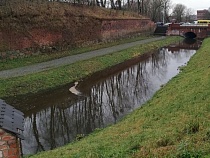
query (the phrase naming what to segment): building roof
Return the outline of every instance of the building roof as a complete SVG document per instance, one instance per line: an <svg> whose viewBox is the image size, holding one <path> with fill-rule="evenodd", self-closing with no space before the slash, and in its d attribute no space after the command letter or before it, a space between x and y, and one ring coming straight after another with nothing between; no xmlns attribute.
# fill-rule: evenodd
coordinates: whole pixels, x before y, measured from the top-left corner
<svg viewBox="0 0 210 158"><path fill-rule="evenodd" d="M24 139L24 138L20 132L24 130L24 114L20 111L11 106L1 99L0 100L0 128L4 129L13 133L19 137L19 138Z"/></svg>

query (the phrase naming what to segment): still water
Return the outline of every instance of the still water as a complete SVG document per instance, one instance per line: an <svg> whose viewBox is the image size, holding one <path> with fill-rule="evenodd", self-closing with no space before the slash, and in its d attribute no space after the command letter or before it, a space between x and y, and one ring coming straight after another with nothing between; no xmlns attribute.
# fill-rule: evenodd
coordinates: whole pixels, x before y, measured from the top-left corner
<svg viewBox="0 0 210 158"><path fill-rule="evenodd" d="M156 91L164 84L168 82L173 77L179 73L179 67L184 66L199 47L202 41L186 41L166 47L126 62L111 68L95 74L88 78L79 81L75 88L73 83L70 84L55 90L19 99L10 100L10 104L24 112L25 116L25 124L23 134L25 138L22 142L23 154L33 154L45 150L49 150L63 145L73 141L80 135L86 135L98 128L103 128L118 121L124 116L140 106L153 96ZM75 94L69 91L73 89L78 93Z"/></svg>

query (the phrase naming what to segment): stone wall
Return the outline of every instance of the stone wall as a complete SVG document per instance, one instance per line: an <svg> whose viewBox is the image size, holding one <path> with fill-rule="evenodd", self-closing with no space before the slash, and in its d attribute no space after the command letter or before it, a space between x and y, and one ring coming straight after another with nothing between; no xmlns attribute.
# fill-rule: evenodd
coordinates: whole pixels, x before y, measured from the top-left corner
<svg viewBox="0 0 210 158"><path fill-rule="evenodd" d="M19 142L16 136L8 132L7 131L0 128L0 157L3 158L20 158L21 156L20 147Z"/></svg>

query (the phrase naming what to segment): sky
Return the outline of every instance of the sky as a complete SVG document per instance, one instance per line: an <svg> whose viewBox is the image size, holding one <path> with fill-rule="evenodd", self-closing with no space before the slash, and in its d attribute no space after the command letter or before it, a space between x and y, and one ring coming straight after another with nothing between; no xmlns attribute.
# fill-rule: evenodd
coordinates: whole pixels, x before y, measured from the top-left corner
<svg viewBox="0 0 210 158"><path fill-rule="evenodd" d="M208 9L210 6L210 0L171 0L172 4L182 4L186 6L188 8L190 8L194 10L194 13L196 13L198 9L199 10Z"/></svg>

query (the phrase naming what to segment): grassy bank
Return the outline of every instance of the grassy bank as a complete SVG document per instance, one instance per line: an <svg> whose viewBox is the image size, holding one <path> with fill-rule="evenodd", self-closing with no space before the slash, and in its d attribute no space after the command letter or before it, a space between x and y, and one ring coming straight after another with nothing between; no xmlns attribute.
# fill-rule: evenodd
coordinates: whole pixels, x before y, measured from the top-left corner
<svg viewBox="0 0 210 158"><path fill-rule="evenodd" d="M59 51L48 53L44 53L23 58L19 58L10 60L11 59L4 60L0 62L0 71L3 70L12 69L14 68L26 66L51 60L73 55L80 54L90 51L96 50L98 49L110 47L115 45L127 43L146 39L154 37L150 35L142 35L136 37L123 39L115 41L111 41L107 43L102 43L94 44L84 47L75 48L70 50L64 51Z"/></svg>
<svg viewBox="0 0 210 158"><path fill-rule="evenodd" d="M78 62L70 65L61 67L51 70L33 74L25 76L8 79L0 79L0 98L11 97L31 93L37 93L37 92L57 87L61 85L64 85L74 81L82 78L93 73L104 69L122 62L129 59L133 58L139 55L169 44L178 41L181 37L167 37L166 39L141 45L122 51L107 55L101 57L97 57L90 60Z"/></svg>
<svg viewBox="0 0 210 158"><path fill-rule="evenodd" d="M137 157L171 157L179 157L183 158L200 157L209 157L210 151L210 68L210 51L210 37L203 42L202 47L198 51L191 59L187 66L183 68L181 73L175 77L154 95L152 99L146 103L143 107L138 109L116 124L101 130L97 130L92 134L80 140L60 148L50 151L40 153L30 157L35 158L49 157L53 158L78 157L101 158L114 157L118 158ZM132 48L133 52L140 48ZM135 56L134 52L131 56ZM114 54L109 56L114 56Z"/></svg>

